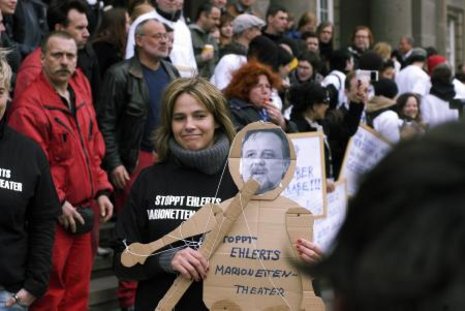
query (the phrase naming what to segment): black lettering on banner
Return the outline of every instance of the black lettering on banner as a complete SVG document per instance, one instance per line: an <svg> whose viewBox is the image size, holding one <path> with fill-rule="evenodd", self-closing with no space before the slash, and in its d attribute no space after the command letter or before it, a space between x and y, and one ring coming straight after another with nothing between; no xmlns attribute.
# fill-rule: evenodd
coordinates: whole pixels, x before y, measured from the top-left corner
<svg viewBox="0 0 465 311"><path fill-rule="evenodd" d="M235 284L234 286L236 290L236 294L250 295L271 296L278 296L278 295L283 297L285 296L285 292L284 288L266 287L256 287L252 286L240 285Z"/></svg>

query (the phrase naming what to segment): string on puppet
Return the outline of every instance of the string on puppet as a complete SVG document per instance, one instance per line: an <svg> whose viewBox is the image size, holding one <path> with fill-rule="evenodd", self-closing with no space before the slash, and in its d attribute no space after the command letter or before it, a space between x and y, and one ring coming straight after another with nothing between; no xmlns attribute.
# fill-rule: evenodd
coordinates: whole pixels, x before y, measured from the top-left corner
<svg viewBox="0 0 465 311"><path fill-rule="evenodd" d="M125 247L125 252L135 256L144 257L149 257L161 254L166 252L176 250L180 250L189 247L197 251L201 246L203 242L205 234L201 237L199 241L191 240L186 239L182 233L182 228L185 222L184 220L180 225L181 234L181 238L179 241L184 243L184 245L176 247L170 246L171 248L149 254L142 254L136 253L130 250L126 239L122 240ZM214 201L216 201L218 194L224 175L227 165L227 161L225 161L222 171L214 197ZM208 219L205 224L205 228L204 228L203 232L207 232L207 226L211 219L211 213ZM177 239L179 237L175 237L168 235L169 237ZM1 48L0 51L1 53Z"/></svg>

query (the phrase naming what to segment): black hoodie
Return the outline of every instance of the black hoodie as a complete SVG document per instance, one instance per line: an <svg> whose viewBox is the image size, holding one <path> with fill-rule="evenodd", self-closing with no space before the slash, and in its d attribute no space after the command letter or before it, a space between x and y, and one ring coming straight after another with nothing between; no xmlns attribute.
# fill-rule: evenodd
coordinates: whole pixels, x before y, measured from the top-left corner
<svg viewBox="0 0 465 311"><path fill-rule="evenodd" d="M34 296L39 297L45 293L51 269L51 258L56 222L60 208L46 157L40 148L35 142L10 128L6 124L6 115L0 121L0 286L14 293L23 287Z"/></svg>

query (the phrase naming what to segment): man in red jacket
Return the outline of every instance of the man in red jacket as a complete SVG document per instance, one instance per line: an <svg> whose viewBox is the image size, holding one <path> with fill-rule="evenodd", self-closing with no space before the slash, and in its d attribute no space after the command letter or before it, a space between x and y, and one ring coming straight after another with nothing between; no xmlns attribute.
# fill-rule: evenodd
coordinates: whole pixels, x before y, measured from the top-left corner
<svg viewBox="0 0 465 311"><path fill-rule="evenodd" d="M91 269L92 265L90 225L93 221L89 214L95 201L99 208L100 215L93 215L102 221L106 221L112 216L113 206L107 195L112 189L105 172L99 167L105 151L104 142L96 122L89 83L80 69L76 70L77 52L76 42L68 33L58 31L50 34L43 44L41 59L43 69L39 76L14 103L11 114L10 125L14 128L32 138L43 148L49 162L52 176L62 208L62 212L56 231L52 260L53 268L47 293L31 306L31 310L59 310L76 311L87 310Z"/></svg>

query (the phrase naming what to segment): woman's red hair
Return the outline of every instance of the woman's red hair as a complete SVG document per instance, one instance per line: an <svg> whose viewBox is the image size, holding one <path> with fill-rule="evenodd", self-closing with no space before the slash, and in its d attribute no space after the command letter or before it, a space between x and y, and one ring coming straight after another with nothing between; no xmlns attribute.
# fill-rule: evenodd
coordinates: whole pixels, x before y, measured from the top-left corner
<svg viewBox="0 0 465 311"><path fill-rule="evenodd" d="M249 95L252 88L258 84L260 74L261 75L265 75L268 79L272 88L279 89L281 86L281 80L279 76L272 71L270 67L259 62L255 60L250 60L233 73L231 82L228 85L223 91L226 98L229 99L236 98L244 101L249 102Z"/></svg>

